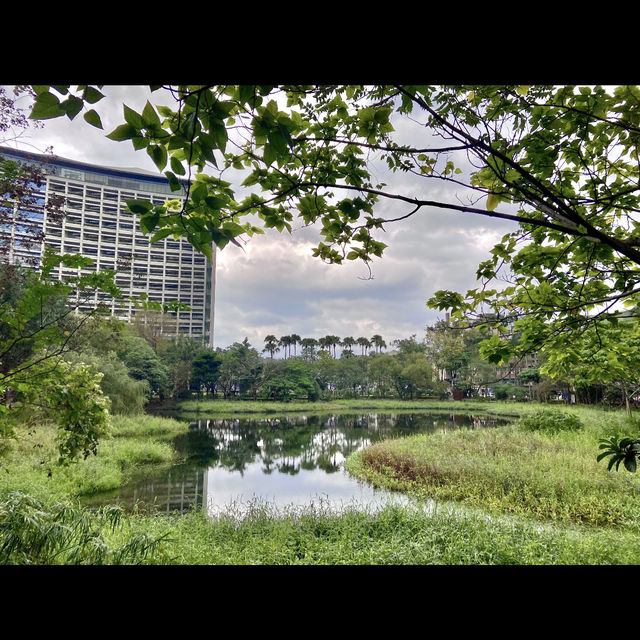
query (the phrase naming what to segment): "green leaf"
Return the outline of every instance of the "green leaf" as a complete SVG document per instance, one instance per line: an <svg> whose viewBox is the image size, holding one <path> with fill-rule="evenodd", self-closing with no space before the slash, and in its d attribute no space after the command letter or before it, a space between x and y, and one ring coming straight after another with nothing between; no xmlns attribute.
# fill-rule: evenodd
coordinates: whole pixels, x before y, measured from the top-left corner
<svg viewBox="0 0 640 640"><path fill-rule="evenodd" d="M125 104L123 104L124 117L127 123L139 130L144 129L144 123L142 117L136 111L129 107Z"/></svg>
<svg viewBox="0 0 640 640"><path fill-rule="evenodd" d="M150 237L150 242L153 243L157 241L161 240L173 234L174 230L170 228L165 228L163 229L159 229L154 235Z"/></svg>
<svg viewBox="0 0 640 640"><path fill-rule="evenodd" d="M67 117L71 120L73 120L83 107L83 102L81 99L74 96L69 96L69 98L60 104L64 107Z"/></svg>
<svg viewBox="0 0 640 640"><path fill-rule="evenodd" d="M139 215L143 215L149 212L153 208L153 204L151 202L144 200L127 200L126 203L129 210L133 213Z"/></svg>
<svg viewBox="0 0 640 640"><path fill-rule="evenodd" d="M490 193L487 198L487 200L486 207L488 211L493 211L497 206L500 200L499 196L493 193Z"/></svg>
<svg viewBox="0 0 640 640"><path fill-rule="evenodd" d="M99 114L93 109L84 114L84 120L91 125L102 130L103 128Z"/></svg>
<svg viewBox="0 0 640 640"><path fill-rule="evenodd" d="M65 108L61 104L58 98L49 92L38 94L29 118L37 120L55 118L66 114Z"/></svg>
<svg viewBox="0 0 640 640"><path fill-rule="evenodd" d="M156 211L148 214L143 215L140 219L140 228L144 234L149 234L154 230L158 223L159 217L159 213Z"/></svg>
<svg viewBox="0 0 640 640"><path fill-rule="evenodd" d="M181 162L174 156L172 156L170 160L170 164L173 171L179 175L185 175L186 171Z"/></svg>
<svg viewBox="0 0 640 640"><path fill-rule="evenodd" d="M92 105L100 100L105 96L101 92L94 87L88 86L84 91L83 96L84 100Z"/></svg>
<svg viewBox="0 0 640 640"><path fill-rule="evenodd" d="M148 148L147 152L150 156L158 168L161 172L165 167L167 163L168 156L166 147L162 145L155 145Z"/></svg>
<svg viewBox="0 0 640 640"><path fill-rule="evenodd" d="M142 115L145 125L151 127L151 128L160 126L161 122L153 106L149 101L147 101L143 110Z"/></svg>
<svg viewBox="0 0 640 640"><path fill-rule="evenodd" d="M130 124L122 124L117 127L109 134L106 137L112 140L117 141L122 141L134 138L135 137L139 137L139 131L134 127Z"/></svg>

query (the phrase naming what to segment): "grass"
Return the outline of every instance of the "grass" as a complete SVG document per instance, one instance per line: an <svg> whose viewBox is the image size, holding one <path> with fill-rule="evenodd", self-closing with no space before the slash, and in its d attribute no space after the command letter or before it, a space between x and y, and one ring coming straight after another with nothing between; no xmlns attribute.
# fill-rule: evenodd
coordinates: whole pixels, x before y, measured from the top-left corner
<svg viewBox="0 0 640 640"><path fill-rule="evenodd" d="M45 500L92 495L120 487L138 471L148 465L171 464L176 461L176 453L170 443L164 440L187 430L188 423L166 418L139 415L130 417L112 416L113 430L112 437L100 442L97 455L62 466L58 465L55 438L57 427L52 424L42 424L35 427L18 426L13 440L0 460L0 496L19 491Z"/></svg>
<svg viewBox="0 0 640 640"><path fill-rule="evenodd" d="M152 564L195 565L512 565L635 564L639 562L640 537L635 533L596 528L544 527L516 518L488 517L481 512L440 507L430 514L417 508L389 506L376 513L352 509L338 515L324 512L321 506L279 510L267 505L256 504L239 520L232 510L211 520L200 512L192 512L181 516L143 517L128 519L113 546L122 546L127 538L147 534L153 539L166 536L158 545L157 552L146 561Z"/></svg>
<svg viewBox="0 0 640 640"><path fill-rule="evenodd" d="M314 402L302 401L283 402L267 401L223 400L189 400L178 402L172 410L179 415L200 414L210 416L218 415L222 416L247 414L320 413L352 413L366 410L385 412L409 412L422 411L435 412L439 411L448 412L455 411L460 413L477 412L517 416L532 409L530 406L503 402L469 401L459 402L422 399L412 400L362 398L360 399L341 399Z"/></svg>
<svg viewBox="0 0 640 640"><path fill-rule="evenodd" d="M596 462L599 438L632 431L635 427L625 423L622 414L606 414L598 410L581 407L573 411L585 425L580 430L555 433L525 430L516 422L502 428L479 430L462 430L411 437L377 443L351 456L346 465L350 473L375 485L441 501L451 501L482 508L493 513L508 513L524 517L561 523L586 523L591 525L612 526L638 531L640 511L637 476L624 472L608 472L605 464Z"/></svg>
<svg viewBox="0 0 640 640"><path fill-rule="evenodd" d="M379 512L352 509L336 516L320 504L282 510L259 502L242 511L232 506L212 520L199 510L181 515L118 513L116 527L110 518L79 508L78 497L118 487L139 470L176 462L176 454L167 439L188 429L185 422L148 416L114 417L113 437L101 444L98 455L63 468L56 466L55 427L46 424L34 429L21 428L0 461L0 547L14 550L0 562L62 563L233 564L637 564L640 560L639 501L636 474L606 471L606 464L595 462L599 437L637 433L637 425L625 421L622 413L571 407L583 425L579 430L554 433L519 429L516 417L529 415L540 406L508 403L401 402L364 399L311 404L322 412L347 412L372 409L385 412L431 410L465 413L480 411L514 416L514 423L505 427L431 434L378 443L352 456L347 462L350 471L362 479L424 498L436 497L436 508L431 511L415 507L389 506ZM217 415L265 413L265 403L214 402ZM269 404L269 411L291 409L308 412L311 403ZM68 535L70 521L80 537L48 539L50 532Z"/></svg>

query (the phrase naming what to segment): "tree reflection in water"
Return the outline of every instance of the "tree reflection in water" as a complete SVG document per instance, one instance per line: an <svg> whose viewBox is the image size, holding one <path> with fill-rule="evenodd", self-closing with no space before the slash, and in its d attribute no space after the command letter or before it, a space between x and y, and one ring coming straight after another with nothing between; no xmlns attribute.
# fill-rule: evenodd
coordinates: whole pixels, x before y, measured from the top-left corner
<svg viewBox="0 0 640 640"><path fill-rule="evenodd" d="M400 413L396 414L363 414L342 415L291 415L263 418L224 418L202 419L192 423L188 432L177 437L173 444L187 461L153 477L146 476L119 491L117 495L100 496L101 503L116 502L130 509L134 504L164 511L183 511L194 505L203 506L220 494L230 495L267 490L288 496L308 495L312 484L316 494L346 496L363 490L362 484L341 472L344 459L352 453L377 441L420 433L495 426L503 420L488 416L453 414Z"/></svg>

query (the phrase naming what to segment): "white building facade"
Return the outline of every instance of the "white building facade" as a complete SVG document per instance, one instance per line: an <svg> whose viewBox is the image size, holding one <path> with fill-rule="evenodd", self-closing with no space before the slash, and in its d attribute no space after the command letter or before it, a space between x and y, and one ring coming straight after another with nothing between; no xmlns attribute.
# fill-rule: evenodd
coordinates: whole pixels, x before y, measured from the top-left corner
<svg viewBox="0 0 640 640"><path fill-rule="evenodd" d="M94 265L80 272L111 270L116 272L115 281L123 294L117 299L97 291L91 299L82 301L80 311L88 311L100 305L108 307L112 315L131 323L140 309L130 298L140 300L141 294L146 294L149 300L164 304L174 301L182 302L190 307L189 311L170 312L162 327L168 337L180 335L199 340L212 347L215 292L215 247L211 263L185 240L168 238L153 243L141 232L138 218L129 212L125 201L132 199L149 201L155 204L164 204L165 200L184 199L184 192L172 192L167 181L163 177L133 169L121 169L88 164L54 156L47 156L0 147L0 154L8 159L41 165L46 174L46 182L34 206L24 210L15 207L12 226L2 231L11 234L12 261L17 262L43 251L45 245L51 246L55 252L79 254L93 259ZM65 197L65 218L60 222L48 221L44 207L47 197L54 193ZM46 238L38 250L21 248L21 237L42 229ZM77 275L78 270L62 267L52 272L52 277L63 280L70 275Z"/></svg>

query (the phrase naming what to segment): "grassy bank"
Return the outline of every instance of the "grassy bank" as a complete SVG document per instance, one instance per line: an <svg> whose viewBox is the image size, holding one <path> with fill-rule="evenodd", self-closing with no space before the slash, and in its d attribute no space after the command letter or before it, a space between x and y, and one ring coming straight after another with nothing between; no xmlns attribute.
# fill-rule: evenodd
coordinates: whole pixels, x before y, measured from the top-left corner
<svg viewBox="0 0 640 640"><path fill-rule="evenodd" d="M638 477L625 471L609 472L605 462L597 463L598 439L616 434L630 434L637 431L637 426L626 422L623 414L581 407L568 410L578 416L583 427L575 431L553 433L523 430L517 421L505 427L482 430L463 430L412 437L378 443L354 454L347 462L347 468L353 475L376 485L442 501L451 501L479 507L493 513L505 513L554 522L613 526L639 531L640 502Z"/></svg>
<svg viewBox="0 0 640 640"><path fill-rule="evenodd" d="M408 400L390 399L364 398L360 399L341 399L314 402L302 401L283 402L232 400L187 400L178 403L170 409L189 418L197 416L213 416L251 414L314 413L350 413L364 411L398 412L402 411L457 412L455 413L482 412L517 416L530 410L533 405L499 402L465 401Z"/></svg>
<svg viewBox="0 0 640 640"><path fill-rule="evenodd" d="M97 454L63 467L56 463L58 455L55 438L58 429L54 424L22 425L16 429L15 438L10 440L4 454L0 459L0 496L5 496L12 491L21 491L45 501L90 495L120 487L142 467L149 465L172 464L176 459L176 454L168 439L188 429L188 423L166 418L139 415L130 417L112 416L113 428L111 436L100 443Z"/></svg>
<svg viewBox="0 0 640 640"><path fill-rule="evenodd" d="M128 514L110 509L96 513L78 506L78 497L118 487L140 469L177 461L168 439L188 429L188 422L148 416L114 417L114 437L101 443L98 455L66 467L57 467L53 425L20 430L0 463L0 547L8 550L0 562L56 564L86 563L218 564L638 564L640 556L638 477L626 472L606 472L606 464L595 462L598 438L635 430L619 413L571 407L585 425L578 431L554 434L521 430L515 422L505 427L433 434L383 442L352 456L347 463L353 474L379 485L438 499L432 512L413 507L388 507L379 513L353 510L337 515L324 511L321 505L279 511L268 505L255 504L241 513L232 509L212 520L200 511L179 515ZM432 410L461 413L475 411L525 416L538 408L534 405L503 403L359 401L350 400L331 403L331 412ZM215 402L217 414L260 413L264 413L264 403ZM273 411L291 408L292 403L272 404Z"/></svg>

